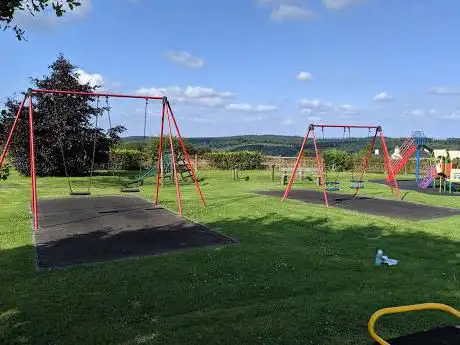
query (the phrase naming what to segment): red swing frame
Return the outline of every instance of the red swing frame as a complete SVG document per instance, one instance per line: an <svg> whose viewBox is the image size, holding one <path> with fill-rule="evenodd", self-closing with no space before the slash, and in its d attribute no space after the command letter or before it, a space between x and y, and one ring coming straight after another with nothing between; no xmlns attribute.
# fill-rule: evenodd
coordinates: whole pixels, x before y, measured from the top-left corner
<svg viewBox="0 0 460 345"><path fill-rule="evenodd" d="M161 160L163 156L163 141L165 117L168 125L168 134L172 158L178 210L178 214L182 216L182 199L178 177L176 162L176 157L173 142L173 133L171 123L173 124L176 133L187 164L189 168L201 202L203 206L207 206L193 167L183 141L183 139L172 109L167 97L159 96L145 96L124 94L102 93L80 92L61 90L33 89L29 89L20 104L18 111L15 116L13 124L10 130L0 158L0 168L2 168L17 125L23 111L24 105L28 102L29 151L31 183L33 226L34 231L39 230L39 225L37 199L37 191L35 157L34 129L33 118L33 96L37 94L55 94L76 95L92 97L124 98L162 101L162 109L160 129L160 141L158 149L158 166L154 199L154 205L157 206L159 201L159 193L161 182L160 172L161 170Z"/></svg>
<svg viewBox="0 0 460 345"><path fill-rule="evenodd" d="M362 165L358 180L362 180L372 154L372 153L377 137L380 136L384 157L385 168L389 177L387 180L393 195L395 188L398 197L400 200L400 192L399 187L392 170L391 161L385 141L383 131L381 126L371 125L339 125L317 124L310 124L304 138L293 170L281 201L284 202L288 197L290 192L306 145L311 134L315 151L316 163L317 168L320 179L320 184L322 189L323 199L326 207L329 207L329 202L326 187L326 182L324 176L324 169L321 154L318 148L315 132L315 128L321 128L322 132L326 128L342 128L346 131L352 128L367 129L374 132L370 146ZM358 194L359 190L358 188L354 196Z"/></svg>

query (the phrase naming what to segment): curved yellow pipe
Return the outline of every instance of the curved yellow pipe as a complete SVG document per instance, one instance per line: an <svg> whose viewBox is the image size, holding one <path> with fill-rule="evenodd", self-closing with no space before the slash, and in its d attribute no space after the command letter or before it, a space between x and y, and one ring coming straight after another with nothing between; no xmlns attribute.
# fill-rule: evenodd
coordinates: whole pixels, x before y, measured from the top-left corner
<svg viewBox="0 0 460 345"><path fill-rule="evenodd" d="M375 329L375 324L378 319L384 315L416 311L425 310L438 310L446 312L460 318L460 311L457 310L449 306L444 304L434 303L425 303L421 304L411 305L404 306L392 307L381 309L375 312L371 317L368 324L368 330L372 338L376 341L381 345L392 345L386 341L376 334Z"/></svg>

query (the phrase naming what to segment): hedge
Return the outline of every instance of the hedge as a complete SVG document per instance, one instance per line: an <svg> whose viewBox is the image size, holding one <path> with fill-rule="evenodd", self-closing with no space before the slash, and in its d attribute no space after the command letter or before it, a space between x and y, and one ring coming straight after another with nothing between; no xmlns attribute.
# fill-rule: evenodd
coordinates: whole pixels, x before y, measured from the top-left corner
<svg viewBox="0 0 460 345"><path fill-rule="evenodd" d="M204 157L209 161L209 165L213 168L225 170L231 169L235 166L238 166L239 169L246 170L251 170L258 169L262 168L262 164L264 160L263 154L259 152L249 151L240 151L238 152L214 152L206 153Z"/></svg>
<svg viewBox="0 0 460 345"><path fill-rule="evenodd" d="M130 170L139 169L139 167L149 164L149 159L147 154L141 151L130 149L112 149L110 152L110 162L115 164L119 166L123 169Z"/></svg>

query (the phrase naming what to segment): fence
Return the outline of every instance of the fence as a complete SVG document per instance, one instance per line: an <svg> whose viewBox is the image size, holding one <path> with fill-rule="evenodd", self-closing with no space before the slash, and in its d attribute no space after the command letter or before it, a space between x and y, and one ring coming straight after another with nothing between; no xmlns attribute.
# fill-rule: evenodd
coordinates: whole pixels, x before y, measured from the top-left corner
<svg viewBox="0 0 460 345"><path fill-rule="evenodd" d="M276 170L280 173L289 172L294 168L297 157L268 156L266 156L266 159L263 165L269 170L274 165ZM370 173L385 173L385 166L383 156L373 156L368 165L366 171ZM303 157L299 163L299 167L302 170L308 171L312 168L316 168L316 159L312 157ZM416 170L416 162L415 158L411 158L400 172L402 174L415 174ZM423 171L430 163L430 159L420 159L420 170ZM360 167L362 163L362 159L358 159L353 162L354 167Z"/></svg>
<svg viewBox="0 0 460 345"><path fill-rule="evenodd" d="M272 165L279 174L292 172L293 168L294 168L297 157L265 156L265 160L262 164L266 170L272 170ZM316 159L312 157L303 157L299 163L300 173L314 173L316 170ZM383 157L377 157L373 156L366 170L368 173L384 173L385 169ZM192 155L190 158L193 166L196 171L202 169L208 169L210 165L209 161L203 157L196 155ZM101 170L123 170L126 168L121 164L105 163L96 165L96 169ZM400 172L400 174L415 174L416 162L415 158L411 158ZM420 170L424 172L429 164L429 159L421 159L420 164ZM362 160L359 159L354 162L355 167L361 167Z"/></svg>

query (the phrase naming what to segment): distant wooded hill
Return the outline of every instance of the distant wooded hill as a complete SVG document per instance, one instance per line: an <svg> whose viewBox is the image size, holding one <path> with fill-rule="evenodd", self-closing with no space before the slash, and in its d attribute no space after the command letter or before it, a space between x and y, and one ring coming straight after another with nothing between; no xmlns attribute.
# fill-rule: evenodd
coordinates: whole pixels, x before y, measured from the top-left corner
<svg viewBox="0 0 460 345"><path fill-rule="evenodd" d="M208 137L186 138L185 140L192 146L199 151L245 151L245 150L262 152L266 155L280 156L296 156L304 137L297 136L265 135L243 135L241 136L217 137ZM320 150L332 148L342 149L349 152L355 152L360 151L366 148L370 142L371 138L365 137L360 138L332 139L318 139L318 145ZM460 149L460 138L450 138L446 139L428 139L428 145L434 148ZM389 150L392 152L397 145L401 145L405 138L390 138L386 137L385 139ZM123 138L124 143L138 145L143 143L144 137L132 136ZM313 143L309 140L307 148L308 152L312 152L313 148ZM375 148L380 148L381 146L378 140Z"/></svg>

